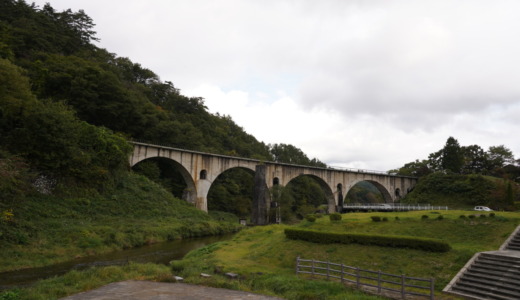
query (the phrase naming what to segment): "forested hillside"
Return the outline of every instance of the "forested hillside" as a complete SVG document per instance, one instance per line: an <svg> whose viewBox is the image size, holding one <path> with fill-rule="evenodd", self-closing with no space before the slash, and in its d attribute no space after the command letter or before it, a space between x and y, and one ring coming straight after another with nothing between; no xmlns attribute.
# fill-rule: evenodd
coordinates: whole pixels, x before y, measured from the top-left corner
<svg viewBox="0 0 520 300"><path fill-rule="evenodd" d="M131 148L125 140L132 139L193 150L281 162L319 166L326 166L317 159L310 159L297 147L286 144L265 144L246 132L228 116L209 113L201 97L185 97L173 83L161 80L157 74L126 57L122 57L96 46L95 22L83 11L56 11L50 3L41 8L23 1L0 0L0 177L0 190L2 211L7 213L13 203L23 198L35 188L41 193L73 196L91 190L103 193L128 174L127 158ZM218 209L241 206L230 212L243 216L249 215L252 181L239 172L225 174L217 180L216 189L210 193L210 208ZM152 160L134 169L180 197L184 186L173 180L179 174L172 174L157 161Z"/></svg>
<svg viewBox="0 0 520 300"><path fill-rule="evenodd" d="M497 146L492 146L486 151L478 145L461 146L455 138L449 136L443 148L429 155L428 159L418 160L406 164L400 168L388 172L403 175L420 177L419 182L413 191L402 201L409 203L429 203L435 205L446 205L452 208L468 209L476 205L486 205L498 210L520 210L520 159L515 159L512 151L503 145Z"/></svg>
<svg viewBox="0 0 520 300"><path fill-rule="evenodd" d="M93 21L83 11L75 12L70 11L56 12L49 3L40 9L22 2L2 0L0 10L0 56L21 68L23 75L30 83L32 93L37 99L63 103L76 113L78 118L93 125L102 126L122 134L127 138L158 142L182 148L262 159L271 159L267 146L245 132L227 116L213 115L206 110L203 99L183 96L171 82L163 82L154 72L127 58L121 57L95 46L91 41L96 40Z"/></svg>

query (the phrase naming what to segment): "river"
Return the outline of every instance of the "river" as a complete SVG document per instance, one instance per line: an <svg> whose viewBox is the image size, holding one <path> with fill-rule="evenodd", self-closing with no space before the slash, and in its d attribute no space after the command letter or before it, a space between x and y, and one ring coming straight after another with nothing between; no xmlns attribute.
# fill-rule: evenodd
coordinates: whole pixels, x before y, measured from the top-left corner
<svg viewBox="0 0 520 300"><path fill-rule="evenodd" d="M71 270L78 270L98 266L121 265L130 261L142 263L150 262L162 264L168 264L171 260L180 259L190 251L212 243L230 239L233 235L229 234L227 235L188 239L166 242L99 255L80 258L70 261L44 267L24 269L20 270L0 273L0 290L3 290L19 286L21 287L30 285L38 280L60 275L64 274Z"/></svg>

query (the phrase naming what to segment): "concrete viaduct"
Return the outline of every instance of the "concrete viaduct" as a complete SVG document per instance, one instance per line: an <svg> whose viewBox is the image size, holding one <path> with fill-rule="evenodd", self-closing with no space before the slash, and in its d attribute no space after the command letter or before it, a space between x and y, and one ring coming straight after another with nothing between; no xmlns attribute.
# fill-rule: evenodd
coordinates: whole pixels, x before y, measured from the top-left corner
<svg viewBox="0 0 520 300"><path fill-rule="evenodd" d="M415 185L418 179L414 177L391 175L382 172L359 170L348 170L302 166L206 153L138 142L131 142L134 147L130 160L130 167L142 161L151 158L164 158L172 160L183 177L187 185L183 198L203 211L207 211L207 196L212 184L220 174L233 168L245 168L254 172L254 197L252 207L252 223L259 225L267 224L267 220L271 201L270 190L275 185L285 186L296 177L305 175L314 177L326 193L328 200L328 212L338 211L343 205L343 200L350 188L362 181L367 181L374 185L382 194L386 203L392 203L407 194Z"/></svg>

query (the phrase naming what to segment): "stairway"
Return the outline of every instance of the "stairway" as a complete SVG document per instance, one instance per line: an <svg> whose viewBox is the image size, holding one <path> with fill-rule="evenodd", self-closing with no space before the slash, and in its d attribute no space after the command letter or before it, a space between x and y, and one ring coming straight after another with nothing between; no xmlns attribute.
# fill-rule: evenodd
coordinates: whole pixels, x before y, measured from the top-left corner
<svg viewBox="0 0 520 300"><path fill-rule="evenodd" d="M520 251L520 225L513 233L509 238L502 246L500 249L501 250L507 250Z"/></svg>
<svg viewBox="0 0 520 300"><path fill-rule="evenodd" d="M520 300L520 225L498 251L483 252L475 254L471 260L464 266L450 283L445 287L444 291L455 294L474 299Z"/></svg>

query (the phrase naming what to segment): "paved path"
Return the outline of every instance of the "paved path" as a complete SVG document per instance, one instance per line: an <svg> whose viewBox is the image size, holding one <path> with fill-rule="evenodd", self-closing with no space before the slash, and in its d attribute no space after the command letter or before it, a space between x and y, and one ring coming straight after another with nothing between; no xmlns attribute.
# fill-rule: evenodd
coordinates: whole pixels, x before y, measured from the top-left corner
<svg viewBox="0 0 520 300"><path fill-rule="evenodd" d="M186 300L208 300L219 299L242 300L281 300L279 298L232 290L179 283L167 283L147 281L129 281L112 283L94 290L73 295L62 299L65 300L86 300L90 299L103 300L159 300L163 299Z"/></svg>

